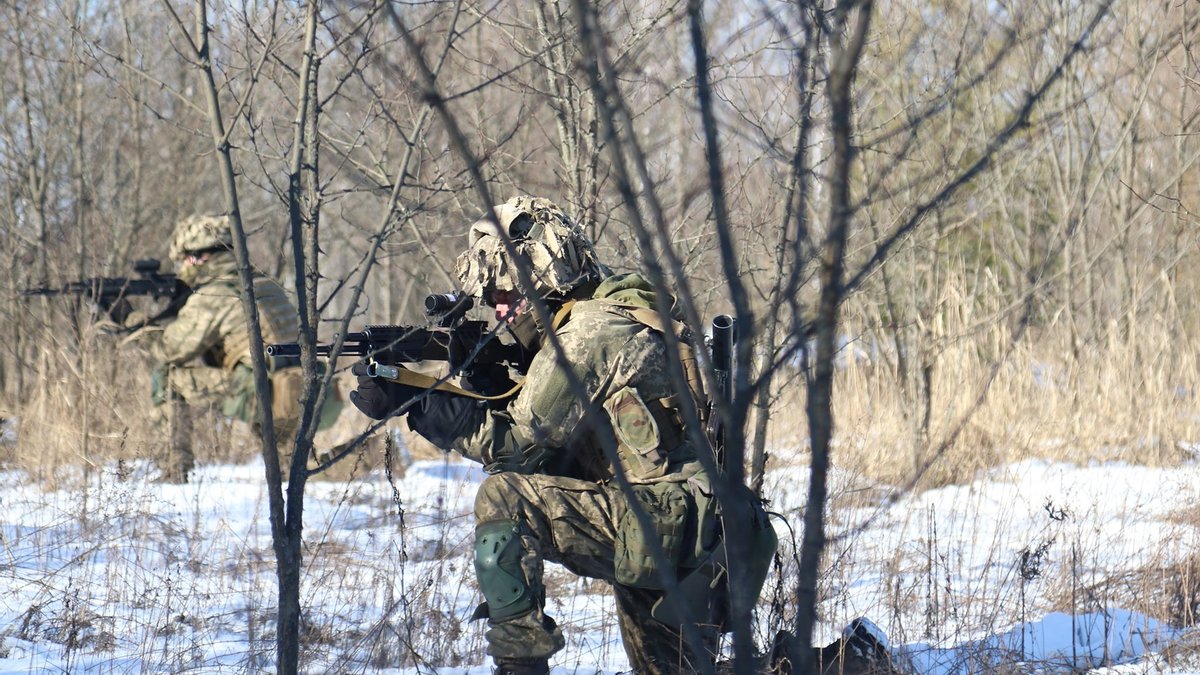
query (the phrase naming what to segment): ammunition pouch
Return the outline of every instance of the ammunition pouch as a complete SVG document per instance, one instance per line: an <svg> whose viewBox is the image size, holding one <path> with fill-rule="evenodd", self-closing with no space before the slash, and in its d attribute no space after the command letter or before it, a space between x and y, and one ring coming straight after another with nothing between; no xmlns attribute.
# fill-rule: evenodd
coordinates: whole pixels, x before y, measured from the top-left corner
<svg viewBox="0 0 1200 675"><path fill-rule="evenodd" d="M271 407L272 417L276 424L298 423L300 400L303 393L303 373L300 368L290 367L269 372L268 379L271 389ZM252 367L239 363L229 374L229 393L222 402L221 414L253 425L257 423L257 398ZM335 423L344 403L335 381L318 416L317 425L318 430L327 429ZM325 365L318 364L320 375Z"/></svg>
<svg viewBox="0 0 1200 675"><path fill-rule="evenodd" d="M226 416L253 425L257 423L256 409L257 405L253 370L248 366L239 364L230 371L228 378L227 394L221 402L221 413Z"/></svg>
<svg viewBox="0 0 1200 675"><path fill-rule="evenodd" d="M647 531L638 518L633 505L629 505L619 518L614 546L614 580L621 585L660 590L664 587L660 579L660 568L652 555L655 541L662 550L672 575L676 572L683 556L687 542L688 527L694 505L685 483L657 483L632 486L638 504L648 517L652 529Z"/></svg>
<svg viewBox="0 0 1200 675"><path fill-rule="evenodd" d="M160 364L151 371L151 400L155 406L160 406L166 403L171 396L169 389L169 370L170 366L166 364Z"/></svg>
<svg viewBox="0 0 1200 675"><path fill-rule="evenodd" d="M300 411L300 402L303 395L303 370L297 367L289 367L277 370L268 370L271 389L272 414L274 420L290 420L298 422ZM317 430L325 430L332 426L336 421L345 404L336 380L332 380L324 404L317 417ZM317 362L317 376L322 377L324 373L325 363Z"/></svg>
<svg viewBox="0 0 1200 675"><path fill-rule="evenodd" d="M655 602L651 611L652 617L664 624L676 626L689 622L716 627L723 633L732 630L731 622L732 594L736 592L743 604L751 606L756 602L769 574L772 561L778 545L777 536L760 501L743 488L751 501L750 530L752 534L747 553L734 552L734 557L743 568L743 586L738 589L730 589L729 562L730 552L725 541L721 540L697 567L683 575L678 584L681 613L664 597ZM730 524L726 527L744 527Z"/></svg>

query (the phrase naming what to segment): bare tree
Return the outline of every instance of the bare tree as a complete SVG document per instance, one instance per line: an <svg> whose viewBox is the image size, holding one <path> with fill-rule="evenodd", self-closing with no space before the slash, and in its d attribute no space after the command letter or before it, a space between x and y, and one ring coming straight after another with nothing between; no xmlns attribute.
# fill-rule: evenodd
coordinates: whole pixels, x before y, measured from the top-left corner
<svg viewBox="0 0 1200 675"><path fill-rule="evenodd" d="M7 114L0 121L0 239L5 259L3 408L42 405L51 417L57 390L88 412L91 428L66 443L70 454L101 462L134 416L93 384L95 372L133 378L93 352L113 348L89 333L87 307L31 302L20 293L28 285L112 272L164 245L169 224L187 211L219 209L235 215L242 277L257 258L294 288L302 314L306 409L291 466L279 472L269 418L262 440L280 591L279 669L300 668L301 512L314 419L340 368L319 368L311 345L362 321L399 322L421 316L414 298L455 284L447 262L464 243L464 226L511 193L541 193L569 206L617 269L645 268L656 288L679 296L693 334L703 334L712 314L736 314L741 335L735 393L715 407L732 435L724 494L745 483L769 499L766 475L775 462L808 462L807 501L796 562L783 561L789 613L755 632L748 603L736 606L736 667L744 673L764 631L789 629L796 663L809 667L814 628L826 619L831 524L830 471L871 458L852 447L883 403L852 418L839 401L891 392L903 430L873 454L904 458L874 473L891 502L922 485L949 481L1004 457L977 415L997 393L992 386L1016 352L1063 372L1079 408L1091 398L1121 399L1109 415L1071 413L1072 435L1101 434L1114 443L1152 435L1165 462L1190 427L1171 409L1142 411L1136 402L1164 390L1183 391L1197 367L1193 334L1199 317L1186 300L1199 289L1196 166L1200 158L1195 12L1138 1L1067 4L1033 0L996 4L878 0L727 5L700 2L502 3L197 3L190 22L168 0L8 4L0 49ZM855 349L872 390L847 393ZM265 368L258 340L252 349L263 415ZM774 441L786 417L799 421L792 443ZM243 298L248 325L256 326L252 297ZM51 362L68 363L69 376L52 376Z"/></svg>

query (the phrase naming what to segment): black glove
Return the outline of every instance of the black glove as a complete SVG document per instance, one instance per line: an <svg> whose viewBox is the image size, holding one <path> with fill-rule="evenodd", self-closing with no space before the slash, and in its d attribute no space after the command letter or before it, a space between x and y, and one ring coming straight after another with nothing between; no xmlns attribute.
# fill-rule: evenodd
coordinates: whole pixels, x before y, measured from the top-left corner
<svg viewBox="0 0 1200 675"><path fill-rule="evenodd" d="M399 408L423 391L422 389L367 375L367 363L359 362L352 367L352 373L357 376L357 388L349 393L349 401L365 415L376 420L382 420L392 415Z"/></svg>
<svg viewBox="0 0 1200 675"><path fill-rule="evenodd" d="M508 368L500 364L483 364L472 367L464 378L472 391L491 396L499 395L509 391L516 385L509 375ZM505 399L492 407L499 409L505 408L509 400Z"/></svg>
<svg viewBox="0 0 1200 675"><path fill-rule="evenodd" d="M440 448L449 448L454 440L469 434L483 422L484 409L475 399L440 391L431 391L413 406L408 417L408 424L410 428Z"/></svg>

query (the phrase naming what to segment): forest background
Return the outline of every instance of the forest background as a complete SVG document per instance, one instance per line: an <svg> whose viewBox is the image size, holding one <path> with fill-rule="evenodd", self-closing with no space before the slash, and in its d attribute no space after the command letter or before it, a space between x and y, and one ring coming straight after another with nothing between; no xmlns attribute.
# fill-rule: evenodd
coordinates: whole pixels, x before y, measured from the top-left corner
<svg viewBox="0 0 1200 675"><path fill-rule="evenodd" d="M653 281L680 294L696 331L721 312L739 317L741 373L720 411L746 449L745 480L758 487L770 466L806 466L810 477L795 565L794 632L807 641L820 608L830 468L848 470L869 486L861 498L893 502L915 491L968 482L982 470L1033 457L1080 463L1119 460L1167 468L1189 460L1196 436L1197 326L1200 76L1195 49L1200 12L1195 1L1005 2L640 2L562 3L210 2L56 0L4 3L0 43L0 253L8 261L0 275L0 390L6 414L21 428L4 461L49 486L69 467L85 469L153 454L163 434L144 425L150 363L96 329L88 306L23 295L22 289L86 277L127 275L133 259L164 256L173 223L194 212L235 214L239 257L296 291L306 325L320 340L363 323L420 323L423 296L455 287L449 265L487 205L520 193L550 197L576 217L617 272L648 268ZM1169 571L1147 601L1164 620L1191 625L1199 586L1190 561ZM281 566L297 563L303 482L292 474L285 501L276 475L271 517ZM244 459L259 451L215 423L208 460ZM299 621L281 608L280 633ZM284 649L280 669L297 658Z"/></svg>

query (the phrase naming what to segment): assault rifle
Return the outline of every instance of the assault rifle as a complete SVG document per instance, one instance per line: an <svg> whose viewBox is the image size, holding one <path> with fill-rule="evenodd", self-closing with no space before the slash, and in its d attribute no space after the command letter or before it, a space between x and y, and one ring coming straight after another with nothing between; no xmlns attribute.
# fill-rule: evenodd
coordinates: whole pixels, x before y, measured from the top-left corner
<svg viewBox="0 0 1200 675"><path fill-rule="evenodd" d="M466 312L473 307L472 298L455 293L428 295L425 300L425 313L437 324L432 327L393 325L367 325L362 331L349 333L345 336L340 355L365 358L368 376L394 380L400 375L400 364L433 361L446 362L465 377L486 373L486 367L498 365L512 367L523 373L527 370L531 356L518 343L503 343L485 321L464 319ZM268 344L265 351L275 364L297 363L300 352L299 343ZM314 347L317 357L329 357L332 353L333 343L319 343Z"/></svg>
<svg viewBox="0 0 1200 675"><path fill-rule="evenodd" d="M708 423L706 432L716 454L717 466L723 466L725 442L725 430L714 402L719 399L732 401L735 362L736 320L730 315L723 314L715 317L712 322L712 333L710 341L713 368L715 377L709 397Z"/></svg>
<svg viewBox="0 0 1200 675"><path fill-rule="evenodd" d="M27 289L22 293L27 296L47 296L70 295L83 296L106 312L117 324L123 324L133 309L128 298L147 295L155 300L167 300L167 306L145 322L152 323L176 315L191 292L190 288L174 274L160 272L161 262L156 259L142 259L134 262L133 269L137 277L94 278L71 281L60 287L43 287Z"/></svg>

